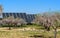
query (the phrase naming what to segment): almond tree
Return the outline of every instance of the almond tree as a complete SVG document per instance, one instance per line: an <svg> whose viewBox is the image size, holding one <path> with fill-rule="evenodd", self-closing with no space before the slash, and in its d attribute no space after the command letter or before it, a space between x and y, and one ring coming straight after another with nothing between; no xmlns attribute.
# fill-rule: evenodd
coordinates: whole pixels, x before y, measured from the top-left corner
<svg viewBox="0 0 60 38"><path fill-rule="evenodd" d="M25 20L20 18L17 18L13 20L12 23L13 24L16 26L19 25L26 24L26 21Z"/></svg>
<svg viewBox="0 0 60 38"><path fill-rule="evenodd" d="M19 23L23 25L27 24L27 22L23 19L19 19L18 23Z"/></svg>
<svg viewBox="0 0 60 38"><path fill-rule="evenodd" d="M37 16L34 22L42 25L49 31L51 26L52 28L53 26L54 32L54 38L56 38L57 34L57 29L60 25L60 13L55 13L51 15L44 14L41 16Z"/></svg>
<svg viewBox="0 0 60 38"><path fill-rule="evenodd" d="M9 27L9 31L11 29L12 21L13 20L15 19L11 16L7 18L5 18L3 19L3 23L8 25Z"/></svg>
<svg viewBox="0 0 60 38"><path fill-rule="evenodd" d="M60 25L60 15L58 15L57 13L51 16L52 23L52 26L54 30L54 38L56 38L57 34L57 30Z"/></svg>
<svg viewBox="0 0 60 38"><path fill-rule="evenodd" d="M0 21L0 25L3 25L3 23L1 19Z"/></svg>
<svg viewBox="0 0 60 38"><path fill-rule="evenodd" d="M51 23L49 15L47 18L47 15L40 15L36 17L35 21L36 23L41 25L46 29L47 29L48 32L50 29Z"/></svg>

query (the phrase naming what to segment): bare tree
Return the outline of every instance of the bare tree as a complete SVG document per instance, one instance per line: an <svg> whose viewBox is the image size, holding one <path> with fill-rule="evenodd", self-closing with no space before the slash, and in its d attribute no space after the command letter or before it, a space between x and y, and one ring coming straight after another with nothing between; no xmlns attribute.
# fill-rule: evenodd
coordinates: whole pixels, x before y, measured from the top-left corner
<svg viewBox="0 0 60 38"><path fill-rule="evenodd" d="M28 23L24 20L25 19L17 18L13 20L12 23L13 24L16 26L19 25Z"/></svg>
<svg viewBox="0 0 60 38"><path fill-rule="evenodd" d="M46 28L48 32L50 29L51 24L50 17L46 15L38 15L35 20L35 23L39 24L43 26L44 26L45 30Z"/></svg>
<svg viewBox="0 0 60 38"><path fill-rule="evenodd" d="M0 26L4 24L3 23L1 19L0 22Z"/></svg>
<svg viewBox="0 0 60 38"><path fill-rule="evenodd" d="M55 13L51 15L45 14L44 14L41 16L37 16L35 20L35 22L44 26L46 30L47 29L49 32L51 25L53 27L54 31L54 38L56 38L57 34L57 29L60 25L60 14L59 13Z"/></svg>
<svg viewBox="0 0 60 38"><path fill-rule="evenodd" d="M60 15L56 13L57 14L52 15L51 18L52 22L52 26L54 30L54 38L56 38L57 34L57 30L60 25Z"/></svg>
<svg viewBox="0 0 60 38"><path fill-rule="evenodd" d="M8 25L9 26L9 30L11 30L12 20L15 19L11 16L7 18L5 18L3 19L3 23Z"/></svg>

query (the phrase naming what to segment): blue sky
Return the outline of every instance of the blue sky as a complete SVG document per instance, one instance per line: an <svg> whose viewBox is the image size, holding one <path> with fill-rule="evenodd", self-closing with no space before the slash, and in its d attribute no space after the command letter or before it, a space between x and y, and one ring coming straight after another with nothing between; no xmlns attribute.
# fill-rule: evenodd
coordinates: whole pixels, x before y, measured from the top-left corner
<svg viewBox="0 0 60 38"><path fill-rule="evenodd" d="M31 14L40 13L47 11L49 11L49 9L52 9L50 11L59 11L60 9L60 0L0 0L0 3L3 7L3 12L25 12L30 14L31 12Z"/></svg>

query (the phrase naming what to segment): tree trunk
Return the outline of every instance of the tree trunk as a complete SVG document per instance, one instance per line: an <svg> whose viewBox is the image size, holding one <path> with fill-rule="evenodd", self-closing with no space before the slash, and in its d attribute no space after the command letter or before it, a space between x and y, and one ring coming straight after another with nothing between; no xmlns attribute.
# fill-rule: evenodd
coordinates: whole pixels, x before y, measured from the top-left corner
<svg viewBox="0 0 60 38"><path fill-rule="evenodd" d="M9 30L11 30L11 27L9 27Z"/></svg>
<svg viewBox="0 0 60 38"><path fill-rule="evenodd" d="M57 38L57 28L53 29L55 30L54 33L54 38Z"/></svg>
<svg viewBox="0 0 60 38"><path fill-rule="evenodd" d="M11 27L8 23L9 26L9 30L11 30Z"/></svg>

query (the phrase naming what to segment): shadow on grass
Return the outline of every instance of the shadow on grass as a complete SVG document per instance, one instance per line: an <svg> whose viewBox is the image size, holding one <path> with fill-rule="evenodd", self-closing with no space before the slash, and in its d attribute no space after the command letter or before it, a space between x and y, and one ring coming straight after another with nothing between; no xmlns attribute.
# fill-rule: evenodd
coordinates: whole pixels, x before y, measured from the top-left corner
<svg viewBox="0 0 60 38"><path fill-rule="evenodd" d="M44 35L32 35L34 36L30 36L28 37L35 38L52 38L54 37L48 36L49 37L44 37Z"/></svg>

